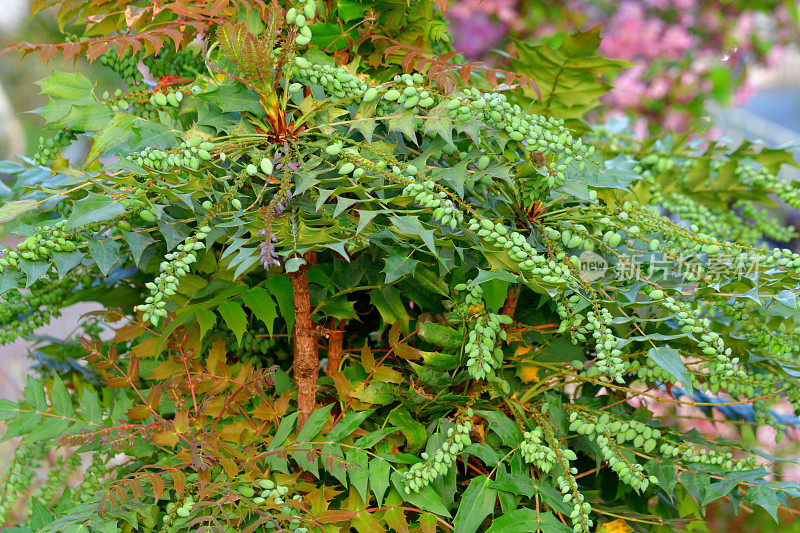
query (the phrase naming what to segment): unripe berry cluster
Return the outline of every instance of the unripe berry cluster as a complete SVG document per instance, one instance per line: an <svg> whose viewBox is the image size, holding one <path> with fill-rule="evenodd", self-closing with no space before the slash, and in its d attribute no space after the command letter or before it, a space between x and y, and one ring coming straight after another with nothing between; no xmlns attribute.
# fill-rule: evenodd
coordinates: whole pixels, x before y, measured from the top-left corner
<svg viewBox="0 0 800 533"><path fill-rule="evenodd" d="M171 296L175 295L179 285L179 279L187 275L190 271L190 265L197 261L197 252L205 248L203 240L212 229L208 226L202 226L195 234L188 237L183 243L178 245L176 251L166 254L160 265L160 272L154 281L146 283L146 287L150 290L151 295L145 299L145 304L136 305L135 310L142 312L144 321L150 321L153 325L157 325L161 319L167 315L166 302Z"/></svg>
<svg viewBox="0 0 800 533"><path fill-rule="evenodd" d="M454 290L458 292L462 291L466 291L464 298L464 303L468 310L473 307L482 305L484 303L483 298L483 289L481 285L470 282L468 283L462 283L454 286Z"/></svg>
<svg viewBox="0 0 800 533"><path fill-rule="evenodd" d="M84 474L83 479L74 492L77 501L84 503L94 500L97 494L104 486L102 479L108 472L107 468L99 453L95 453L93 457L93 461Z"/></svg>
<svg viewBox="0 0 800 533"><path fill-rule="evenodd" d="M178 108L183 100L184 96L183 92L179 91L172 91L165 93L157 92L152 95L149 100L152 106L158 108L168 106Z"/></svg>
<svg viewBox="0 0 800 533"><path fill-rule="evenodd" d="M60 316L60 309L62 305L71 295L74 288L78 285L80 278L66 277L60 282L53 282L49 280L41 280L34 283L27 292L23 293L15 289L10 290L4 294L0 303L0 324L4 325L0 332L0 345L9 343L32 332L38 328L48 323L52 318ZM85 287L89 282L83 281Z"/></svg>
<svg viewBox="0 0 800 533"><path fill-rule="evenodd" d="M47 165L57 158L62 148L69 146L76 138L75 132L69 129L59 130L50 140L40 136L38 148L32 158L35 165Z"/></svg>
<svg viewBox="0 0 800 533"><path fill-rule="evenodd" d="M551 448L546 445L542 428L538 426L531 431L524 432L524 439L520 446L520 450L526 463L532 464L542 472L548 474L557 463L558 459L557 455ZM576 456L570 449L564 449L564 456L569 460L575 460Z"/></svg>
<svg viewBox="0 0 800 533"><path fill-rule="evenodd" d="M404 491L408 494L419 491L440 476L445 474L455 462L457 455L472 442L469 435L472 426L471 419L473 415L472 409L467 409L464 415L458 418L455 425L447 430L446 438L442 444L434 453L432 457L424 451L421 455L423 461L415 464L406 472L402 474L402 480L405 486Z"/></svg>
<svg viewBox="0 0 800 533"><path fill-rule="evenodd" d="M660 431L653 429L646 425L634 420L623 422L611 419L607 412L598 417L592 414L574 411L570 415L570 430L586 436L595 442L600 449L603 458L622 481L641 493L646 490L650 484L657 484L658 480L654 476L648 477L644 472L644 468L636 462L626 459L620 452L618 446L626 442L632 442L635 447L643 449L646 454L654 450L661 435Z"/></svg>
<svg viewBox="0 0 800 533"><path fill-rule="evenodd" d="M8 467L7 475L0 486L0 527L4 526L9 513L13 510L19 499L29 488L35 474L44 455L44 443L33 443L31 444L22 444L17 447Z"/></svg>
<svg viewBox="0 0 800 533"><path fill-rule="evenodd" d="M129 154L125 157L140 166L158 171L165 172L173 170L177 166L198 170L202 162L211 160L211 152L215 146L212 142L203 141L200 137L193 137L182 142L177 148L167 151L147 147L142 152Z"/></svg>
<svg viewBox="0 0 800 533"><path fill-rule="evenodd" d="M312 37L312 33L308 23L312 22L316 15L316 5L315 0L305 0L304 4L299 10L293 7L287 10L286 17L287 24L294 25L298 30L298 34L295 39L295 43L299 46L305 46L309 44Z"/></svg>
<svg viewBox="0 0 800 533"><path fill-rule="evenodd" d="M261 479L253 486L241 486L236 490L240 495L251 500L253 504L258 505L281 506L281 520L289 519L287 524L281 526L280 530L287 529L296 533L308 533L308 529L302 526L300 518L295 507L284 505L289 499L287 496L289 492L288 486L279 485L269 479ZM269 530L278 528L278 524L272 520L264 524L264 527ZM301 501L302 497L296 493L290 500Z"/></svg>
<svg viewBox="0 0 800 533"><path fill-rule="evenodd" d="M494 380L496 371L502 365L503 357L503 350L496 344L506 339L506 333L501 326L509 324L513 321L510 316L491 313L485 313L476 318L468 334L464 350L467 355L467 370L473 378L479 380L483 379Z"/></svg>

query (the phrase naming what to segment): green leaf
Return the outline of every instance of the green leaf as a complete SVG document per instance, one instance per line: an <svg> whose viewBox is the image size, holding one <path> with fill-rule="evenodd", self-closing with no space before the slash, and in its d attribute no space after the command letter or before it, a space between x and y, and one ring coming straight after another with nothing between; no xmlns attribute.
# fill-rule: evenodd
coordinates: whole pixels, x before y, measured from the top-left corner
<svg viewBox="0 0 800 533"><path fill-rule="evenodd" d="M385 278L385 283L390 284L408 274L413 273L418 263L418 261L409 257L397 254L394 254L384 258L385 268L384 266Z"/></svg>
<svg viewBox="0 0 800 533"><path fill-rule="evenodd" d="M53 71L51 75L36 83L42 88L42 93L53 98L63 100L80 100L91 95L93 89L93 85L90 79L82 74L74 72L73 73Z"/></svg>
<svg viewBox="0 0 800 533"><path fill-rule="evenodd" d="M19 260L20 269L26 274L26 289L34 283L42 278L50 269L50 263L45 261L31 261L23 259Z"/></svg>
<svg viewBox="0 0 800 533"><path fill-rule="evenodd" d="M66 225L66 229L74 229L89 224L108 221L125 213L125 207L120 203L115 201L111 196L98 194L90 192L82 199L74 202L72 213Z"/></svg>
<svg viewBox="0 0 800 533"><path fill-rule="evenodd" d="M736 480L723 480L718 482L709 484L706 488L701 505L703 507L707 506L710 503L724 496L725 496L740 483Z"/></svg>
<svg viewBox="0 0 800 533"><path fill-rule="evenodd" d="M309 417L298 434L296 440L301 443L309 441L313 437L321 430L334 404L332 403L314 410Z"/></svg>
<svg viewBox="0 0 800 533"><path fill-rule="evenodd" d="M657 365L665 370L684 386L687 391L691 392L693 387L690 376L683 363L678 350L664 346L651 348L648 352L648 357Z"/></svg>
<svg viewBox="0 0 800 533"><path fill-rule="evenodd" d="M291 281L288 275L281 275L269 279L265 284L265 288L276 298L280 312L280 316L286 321L287 330L291 332L293 328L295 320L294 315L294 296Z"/></svg>
<svg viewBox="0 0 800 533"><path fill-rule="evenodd" d="M495 489L518 495L529 497L533 496L536 491L536 486L534 480L529 476L522 474L514 474L503 471L500 471L496 474L496 478L493 485Z"/></svg>
<svg viewBox="0 0 800 533"><path fill-rule="evenodd" d="M28 405L34 410L41 412L46 412L48 408L43 383L29 376L24 390L25 400Z"/></svg>
<svg viewBox="0 0 800 533"><path fill-rule="evenodd" d="M394 216L389 219L401 234L414 235L419 236L434 255L437 253L434 242L433 234L433 230L425 228L416 216Z"/></svg>
<svg viewBox="0 0 800 533"><path fill-rule="evenodd" d="M139 118L127 113L117 113L113 117L98 133L92 136L93 142L92 147L86 157L84 165L87 165L93 162L100 156L108 152L112 149L127 142L133 137L135 133L133 129Z"/></svg>
<svg viewBox="0 0 800 533"><path fill-rule="evenodd" d="M460 502L453 524L455 531L466 533L475 533L487 517L493 512L497 498L497 493L495 489L491 487L491 481L485 476L479 476L472 479L468 487L461 497Z"/></svg>
<svg viewBox="0 0 800 533"><path fill-rule="evenodd" d="M60 415L65 417L74 418L75 414L72 401L67 390L60 377L56 373L53 376L53 384L51 390L51 394L52 404L55 412Z"/></svg>
<svg viewBox="0 0 800 533"><path fill-rule="evenodd" d="M361 424L365 420L373 414L375 410L367 410L365 411L353 412L349 413L338 422L326 435L326 441L331 442L337 442L354 432Z"/></svg>
<svg viewBox="0 0 800 533"><path fill-rule="evenodd" d="M122 258L120 251L121 246L119 242L108 239L103 241L91 240L88 241L88 248L90 256L92 257L103 275L107 276L113 267L118 264L121 264Z"/></svg>
<svg viewBox="0 0 800 533"><path fill-rule="evenodd" d="M0 420L10 420L16 417L18 413L18 406L16 403L4 398L0 398Z"/></svg>
<svg viewBox="0 0 800 533"><path fill-rule="evenodd" d="M364 450L356 448L347 449L346 458L349 464L347 468L350 481L353 486L355 486L363 501L367 501L367 496L369 477L369 472L368 465L369 459L367 454Z"/></svg>
<svg viewBox="0 0 800 533"><path fill-rule="evenodd" d="M27 199L29 200L20 200L5 202L0 207L0 223L8 222L17 219L29 211L36 208L38 204L35 200Z"/></svg>
<svg viewBox="0 0 800 533"><path fill-rule="evenodd" d="M165 238L168 251L174 249L178 244L182 242L192 233L192 229L187 225L181 222L166 220L165 218L157 219L157 224L161 232Z"/></svg>
<svg viewBox="0 0 800 533"><path fill-rule="evenodd" d="M394 409L387 418L390 423L397 427L404 436L408 444L406 450L409 453L415 453L422 449L428 437L425 426L415 420L407 409Z"/></svg>
<svg viewBox="0 0 800 533"><path fill-rule="evenodd" d="M777 512L778 509L783 502L779 496L780 492L766 485L759 485L748 488L745 498L753 504L761 507L767 511L772 516L776 523L779 523Z"/></svg>
<svg viewBox="0 0 800 533"><path fill-rule="evenodd" d="M476 411L476 413L486 419L489 424L489 428L497 434L501 439L504 445L513 448L520 444L523 438L522 432L517 424L502 413L498 411Z"/></svg>
<svg viewBox="0 0 800 533"><path fill-rule="evenodd" d="M53 252L53 262L55 265L58 272L59 279L63 279L69 271L81 262L85 255L84 253L78 250L74 250L71 252Z"/></svg>
<svg viewBox="0 0 800 533"><path fill-rule="evenodd" d="M218 308L221 315L226 325L235 335L239 344L241 344L241 339L247 327L247 317L241 305L231 301L227 301L220 304Z"/></svg>
<svg viewBox="0 0 800 533"><path fill-rule="evenodd" d="M270 293L265 289L256 287L242 294L241 298L254 315L265 324L270 335L273 334L274 321L277 317L276 305Z"/></svg>
<svg viewBox="0 0 800 533"><path fill-rule="evenodd" d="M491 526L487 529L486 533L529 533L539 531L539 516L534 509L526 508L520 508L509 511L493 521Z"/></svg>
<svg viewBox="0 0 800 533"><path fill-rule="evenodd" d="M99 398L96 392L92 391L87 388L83 392L80 403L81 416L85 420L94 424L99 424L102 420L102 410L99 402Z"/></svg>
<svg viewBox="0 0 800 533"><path fill-rule="evenodd" d="M214 104L218 106L225 112L240 112L245 111L257 114L263 115L264 112L260 104L260 98L256 93L249 90L240 84L237 83L232 85L222 85L216 90L198 95L197 98Z"/></svg>
<svg viewBox="0 0 800 533"><path fill-rule="evenodd" d="M543 533L572 533L573 529L563 523L551 512L542 512L539 517L540 521L538 529L533 530L536 531L540 531Z"/></svg>
<svg viewBox="0 0 800 533"><path fill-rule="evenodd" d="M389 462L381 458L374 458L369 463L369 476L370 486L376 498L378 507L382 505L384 495L390 484L390 467Z"/></svg>
<svg viewBox="0 0 800 533"><path fill-rule="evenodd" d="M140 266L142 255L143 251L150 245L157 241L148 233L143 231L141 232L129 232L125 231L123 234L123 238L128 244L132 254L135 264Z"/></svg>

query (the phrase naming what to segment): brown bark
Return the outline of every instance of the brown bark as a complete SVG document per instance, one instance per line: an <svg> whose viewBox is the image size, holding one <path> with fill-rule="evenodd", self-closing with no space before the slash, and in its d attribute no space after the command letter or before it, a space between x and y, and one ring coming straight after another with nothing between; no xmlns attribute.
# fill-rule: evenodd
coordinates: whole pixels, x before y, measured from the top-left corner
<svg viewBox="0 0 800 533"><path fill-rule="evenodd" d="M521 289L521 286L517 285L509 287L506 299L503 306L501 313L510 317L513 319Z"/></svg>
<svg viewBox="0 0 800 533"><path fill-rule="evenodd" d="M298 390L298 427L302 427L315 408L316 396L316 387L320 364L316 329L311 319L311 307L307 271L310 264L305 264L298 271L290 273L294 296L295 325L294 330L294 359L293 364L295 380Z"/></svg>
<svg viewBox="0 0 800 533"><path fill-rule="evenodd" d="M328 352L327 356L328 360L326 371L326 376L332 376L339 373L339 368L341 363L343 346L344 326L344 320L341 320L336 323L335 319L331 319L330 324L330 329L328 343Z"/></svg>

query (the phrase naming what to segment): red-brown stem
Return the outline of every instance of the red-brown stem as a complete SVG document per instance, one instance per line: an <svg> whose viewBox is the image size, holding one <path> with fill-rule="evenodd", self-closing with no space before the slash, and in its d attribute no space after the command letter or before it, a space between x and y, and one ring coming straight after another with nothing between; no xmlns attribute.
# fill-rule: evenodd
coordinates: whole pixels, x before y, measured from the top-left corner
<svg viewBox="0 0 800 533"><path fill-rule="evenodd" d="M302 427L315 408L317 379L320 369L317 335L311 319L311 306L307 271L309 267L308 262L295 272L290 273L294 296L295 325L294 330L294 359L293 363L295 382L298 389L298 427Z"/></svg>
<svg viewBox="0 0 800 533"><path fill-rule="evenodd" d="M332 376L339 373L339 368L341 364L345 321L340 319L337 324L335 319L331 319L329 326L330 330L328 342L328 351L327 355L328 361L326 369L326 376Z"/></svg>
<svg viewBox="0 0 800 533"><path fill-rule="evenodd" d="M513 319L515 312L518 300L520 294L521 286L515 285L508 288L507 296L504 303L501 313L510 317Z"/></svg>

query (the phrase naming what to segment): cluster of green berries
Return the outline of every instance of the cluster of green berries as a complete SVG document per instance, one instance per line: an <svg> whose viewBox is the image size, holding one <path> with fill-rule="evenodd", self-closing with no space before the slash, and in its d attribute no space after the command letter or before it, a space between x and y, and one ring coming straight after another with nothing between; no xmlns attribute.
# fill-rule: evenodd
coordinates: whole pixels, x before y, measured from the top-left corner
<svg viewBox="0 0 800 533"><path fill-rule="evenodd" d="M0 331L0 345L13 342L17 339L31 333L38 328L50 322L52 318L60 316L60 309L62 305L71 295L78 282L74 277L66 277L60 282L54 283L49 280L38 280L24 293L16 289L12 289L3 294L3 298L0 302L0 324L4 325Z"/></svg>
<svg viewBox="0 0 800 533"><path fill-rule="evenodd" d="M545 229L545 233L548 238L553 241L560 241L565 248L592 251L595 249L594 241L591 238L588 230L582 224L578 224L569 229L565 229L561 231L549 227ZM619 240L615 242L613 240L609 243L604 235L603 241L613 248L619 245L622 236L618 236Z"/></svg>
<svg viewBox="0 0 800 533"><path fill-rule="evenodd" d="M467 409L464 415L458 418L454 426L449 428L446 433L446 438L432 456L425 451L421 455L423 461L415 464L406 472L402 474L405 494L417 492L432 482L440 476L445 474L455 462L456 456L472 443L469 434L472 427L471 419L474 413L471 409Z"/></svg>
<svg viewBox="0 0 800 533"><path fill-rule="evenodd" d="M513 141L517 141L525 152L537 151L544 154L555 154L553 160L544 164L548 171L547 184L550 187L563 183L566 178L565 173L570 165L575 163L578 170L582 171L585 166L585 159L594 154L594 147L584 145L581 139L575 140L565 127L562 119L523 113L519 105L509 103L506 95L499 92L482 93L474 88L456 91L445 105L453 119L468 120L476 119L498 129L505 131ZM519 156L508 148L504 154L507 160L516 160Z"/></svg>
<svg viewBox="0 0 800 533"><path fill-rule="evenodd" d="M285 526L281 526L281 530L287 529L296 533L308 533L308 529L302 526L299 514L295 507L284 505L288 500L289 487L283 485L279 485L269 479L260 479L255 486L242 486L237 489L237 492L244 497L250 499L256 505L284 506L280 508L282 517L288 517L289 521ZM278 528L278 524L271 520L263 525L268 530ZM298 501L303 500L300 495L296 494L292 496L291 500Z"/></svg>
<svg viewBox="0 0 800 533"><path fill-rule="evenodd" d="M659 447L659 451L662 456L668 458L670 457L678 459L684 463L708 465L722 466L725 470L732 471L740 471L755 468L757 463L754 458L749 458L738 460L733 457L732 453L728 452L719 452L715 450L703 448L696 448L684 443L679 444L670 442L664 442Z"/></svg>
<svg viewBox="0 0 800 533"><path fill-rule="evenodd" d="M661 193L659 184L653 184L651 188L651 195L650 205L659 206L668 212L678 216L684 221L699 228L702 232L717 235L725 235L730 242L744 243L755 245L764 237L759 230L728 207L720 208L713 208L699 203L687 196L676 192L666 195Z"/></svg>
<svg viewBox="0 0 800 533"><path fill-rule="evenodd" d="M309 44L312 38L312 33L308 23L313 22L316 15L316 5L315 0L306 0L303 5L299 10L293 7L287 10L286 17L286 22L297 27L298 33L295 39L295 43L299 46L305 46Z"/></svg>
<svg viewBox="0 0 800 533"><path fill-rule="evenodd" d="M596 364L590 368L589 375L608 375L609 379L623 384L626 367L621 357L621 352L617 347L617 338L612 329L613 317L606 308L600 308L586 313L586 322L584 329L591 334L595 341L595 347L597 358ZM583 334L583 329L579 329L579 333Z"/></svg>
<svg viewBox="0 0 800 533"><path fill-rule="evenodd" d="M475 232L485 241L499 248L503 249L510 259L515 262L520 270L529 272L542 282L555 285L565 284L571 276L568 269L554 261L549 261L543 256L539 255L524 235L508 228L501 223L495 223L487 219L479 220L473 217L469 221L468 229Z"/></svg>
<svg viewBox="0 0 800 533"><path fill-rule="evenodd" d="M501 326L511 324L513 320L510 316L491 313L486 313L478 316L474 321L468 334L464 350L467 356L467 368L470 375L477 380L487 379L494 382L496 370L501 367L503 359L503 351L501 347L497 346L498 342L506 339L506 333Z"/></svg>
<svg viewBox="0 0 800 533"><path fill-rule="evenodd" d="M693 310L688 303L676 300L671 297L665 297L660 303L666 309L676 314L678 328L685 333L691 333L697 340L697 345L703 354L711 359L708 365L709 374L727 378L736 378L745 379L746 375L743 369L738 367L739 357L733 357L731 348L726 348L720 335L711 329L711 320L707 317L701 317L704 311L700 308Z"/></svg>
<svg viewBox="0 0 800 533"><path fill-rule="evenodd" d="M577 472L576 468L572 467L569 472L556 478L556 482L559 492L565 496L563 498L566 503L573 503L573 509L569 515L572 522L573 529L573 533L589 533L593 525L593 521L589 516L592 510L591 506L580 491L576 490L577 486L574 476Z"/></svg>
<svg viewBox="0 0 800 533"><path fill-rule="evenodd" d="M549 410L549 404L544 403L540 413L534 412L534 418L537 422L537 427L532 431L526 433L521 448L535 452L528 455L534 465L543 471L548 471L555 466L559 467L560 473L556 479L559 491L563 496L564 503L573 503L573 509L570 514L574 532L589 533L593 524L590 516L591 506L579 490L575 477L578 472L577 468L569 464L578 458L572 450L561 447L553 432L553 427L550 422L545 416ZM552 454L543 451L539 448L544 446L541 436ZM549 462L553 457L556 462Z"/></svg>
<svg viewBox="0 0 800 533"><path fill-rule="evenodd" d="M742 216L753 221L754 229L748 223L743 226L748 230L751 237L747 240L736 238L729 238L730 240L741 243L744 242L755 245L762 235L772 240L780 242L787 242L798 237L799 234L793 226L787 226L779 223L774 214L765 209L758 208L756 202L741 200L737 200L732 207L733 210L725 210L726 213L730 213L731 217L735 216L735 210L739 210L741 214L737 219L741 225Z"/></svg>
<svg viewBox="0 0 800 533"><path fill-rule="evenodd" d="M359 79L347 70L327 65L314 64L301 57L296 57L294 63L292 72L294 78L313 84L318 84L327 89L331 97L331 102L337 102L342 100L361 99L370 91L367 83ZM302 83L295 82L289 85L289 92L298 92L304 87Z"/></svg>
<svg viewBox="0 0 800 533"><path fill-rule="evenodd" d="M432 108L443 102L451 117L460 121L479 120L494 128L505 131L523 152L539 152L549 156L545 166L548 172L547 185L551 187L564 182L568 168L573 162L580 171L584 168L585 160L593 155L595 147L586 145L579 139L575 140L565 127L563 120L528 114L524 114L519 106L510 104L506 95L498 92L482 93L475 88L461 89L445 98L421 84L426 80L419 74L404 74L396 77L393 85L373 87L357 78L345 69L313 64L305 58L297 57L293 66L293 78L299 80L299 85L290 85L290 91L298 92L303 84L319 84L328 90L334 102L344 98L360 98L364 103L378 99L377 114L384 115L395 113L397 108L406 109L421 107ZM509 145L503 155L509 160L518 160L521 156ZM481 165L489 165L489 160L482 160Z"/></svg>
<svg viewBox="0 0 800 533"><path fill-rule="evenodd" d="M147 147L141 152L128 154L126 158L140 166L162 172L168 172L179 166L193 170L198 170L202 162L211 160L211 152L215 147L214 143L204 141L199 137L193 137L184 141L177 147L168 151Z"/></svg>
<svg viewBox="0 0 800 533"><path fill-rule="evenodd" d="M152 94L149 100L151 105L156 108L169 106L179 108L184 97L183 91L171 91L166 93L158 92ZM197 87L198 92L201 90Z"/></svg>
<svg viewBox="0 0 800 533"><path fill-rule="evenodd" d="M791 181L783 179L774 173L770 172L767 168L763 167L757 169L752 166L744 164L739 164L735 170L735 174L740 181L752 187L757 187L767 191L773 193L790 205L796 208L800 208L800 189L794 187Z"/></svg>
<svg viewBox="0 0 800 533"><path fill-rule="evenodd" d="M76 139L76 135L74 131L69 129L64 129L57 132L52 138L46 139L40 135L38 149L32 158L35 165L47 165L59 156L60 150L68 146Z"/></svg>
<svg viewBox="0 0 800 533"><path fill-rule="evenodd" d="M67 485L67 481L72 474L77 470L81 463L80 455L76 454L72 454L66 458L60 457L58 458L54 467L49 470L47 479L41 487L38 497L39 500L46 503L51 502Z"/></svg>
<svg viewBox="0 0 800 533"><path fill-rule="evenodd" d="M655 449L662 435L660 431L634 419L624 421L613 419L606 413L598 417L591 413L573 411L569 416L570 423L569 430L593 438L601 433L614 438L617 444L622 445L629 441L636 448L642 449L645 453L649 453Z"/></svg>
<svg viewBox="0 0 800 533"><path fill-rule="evenodd" d="M94 453L93 462L87 469L80 484L75 488L74 495L77 502L86 503L95 499L98 492L104 487L103 478L109 471L99 453Z"/></svg>
<svg viewBox="0 0 800 533"><path fill-rule="evenodd" d="M401 193L405 196L413 197L415 202L423 207L433 208L433 218L438 221L443 225L447 225L454 230L463 223L464 217L462 213L448 197L446 192L442 191L436 192L433 180L418 181L407 177L416 175L418 169L413 165L407 165L404 172L407 184ZM392 171L397 174L395 170L400 168L396 166L393 166Z"/></svg>
<svg viewBox="0 0 800 533"><path fill-rule="evenodd" d="M121 98L123 92L118 88L114 93L112 101L108 103L108 104L114 112L123 111L128 111L131 107L130 103L126 100ZM107 101L112 99L111 94L106 90L102 95L102 99Z"/></svg>
<svg viewBox="0 0 800 533"><path fill-rule="evenodd" d="M18 267L20 259L30 261L51 260L53 252L70 252L76 249L77 245L65 228L67 221L63 220L51 226L40 227L35 235L28 237L17 246L16 252L10 250L6 257L0 258L0 266L14 268Z"/></svg>
<svg viewBox="0 0 800 533"><path fill-rule="evenodd" d="M22 495L30 489L30 485L44 455L45 448L43 443L33 443L29 444L22 444L17 447L8 467L8 471L0 487L0 528L5 524L9 513L14 509Z"/></svg>
<svg viewBox="0 0 800 533"><path fill-rule="evenodd" d="M276 343L275 338L269 335L266 328L249 329L242 335L241 341L235 352L240 361L251 361L255 363L260 363L263 356L271 353Z"/></svg>
<svg viewBox="0 0 800 533"><path fill-rule="evenodd" d="M191 495L187 495L183 500L179 507L176 502L169 502L166 507L167 514L163 516L162 520L165 524L171 522L174 516L176 515L182 518L187 518L190 516L191 512L195 505L194 499Z"/></svg>
<svg viewBox="0 0 800 533"><path fill-rule="evenodd" d="M141 55L130 50L126 50L122 55L117 54L116 50L110 49L100 56L100 63L109 68L118 74L128 86L132 87L138 85L142 82L143 77L138 68L138 64L141 59Z"/></svg>
<svg viewBox="0 0 800 533"><path fill-rule="evenodd" d="M135 310L143 313L144 322L150 321L153 325L158 325L160 318L167 316L166 303L169 298L176 294L179 284L179 280L190 272L190 265L197 261L197 252L205 248L205 244L203 241L211 230L210 226L203 226L194 234L187 237L185 241L177 246L176 252L167 253L160 265L160 272L156 279L146 283L146 288L150 290L150 296L146 297L145 304L136 305Z"/></svg>
<svg viewBox="0 0 800 533"><path fill-rule="evenodd" d="M464 295L464 303L468 310L474 306L478 306L484 303L483 298L484 292L482 286L469 281L468 283L462 283L455 285L454 289L456 292L467 291Z"/></svg>
<svg viewBox="0 0 800 533"><path fill-rule="evenodd" d="M274 165L271 159L267 157L262 157L258 162L258 166L253 163L248 164L245 168L246 173L250 176L254 176L259 173L259 169L263 174L268 175L272 175L274 169Z"/></svg>
<svg viewBox="0 0 800 533"><path fill-rule="evenodd" d="M405 109L414 109L418 107L426 109L433 107L436 103L436 100L431 92L421 85L424 81L423 76L417 73L394 76L394 82L400 87L388 89L381 97L384 102L395 103L401 106ZM377 90L373 93L365 94L364 101L369 101L377 97Z"/></svg>
<svg viewBox="0 0 800 533"><path fill-rule="evenodd" d="M623 482L640 492L646 491L650 484L657 484L658 480L654 476L648 477L640 464L626 459L619 451L618 446L627 442L632 442L635 447L643 449L646 454L654 450L661 435L660 431L652 428L640 422L632 420L625 422L611 419L607 413L598 416L573 411L570 415L570 431L576 432L594 441L600 449L602 457Z"/></svg>
<svg viewBox="0 0 800 533"><path fill-rule="evenodd" d="M532 464L542 472L548 474L557 463L558 459L557 454L546 444L542 428L538 426L530 431L526 431L523 436L524 440L520 445L520 450L526 463ZM574 460L577 458L572 450L566 449L562 451L567 460Z"/></svg>

